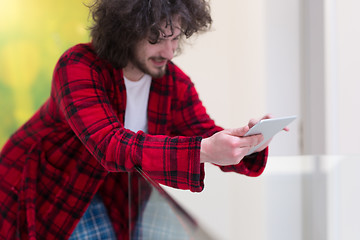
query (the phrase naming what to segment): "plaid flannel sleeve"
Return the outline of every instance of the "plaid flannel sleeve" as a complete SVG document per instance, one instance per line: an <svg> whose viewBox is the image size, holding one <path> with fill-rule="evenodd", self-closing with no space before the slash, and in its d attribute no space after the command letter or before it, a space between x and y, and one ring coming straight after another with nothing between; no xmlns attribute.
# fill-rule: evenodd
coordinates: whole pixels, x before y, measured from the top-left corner
<svg viewBox="0 0 360 240"><path fill-rule="evenodd" d="M63 114L65 120L75 134L87 149L102 165L109 172L133 171L135 166L140 166L150 177L158 182L178 188L194 191L201 191L203 187L202 177L203 171L199 161L201 137L171 137L163 135L152 135L141 132L135 133L124 128L113 109L107 94L102 78L104 74L100 70L82 62L87 56L77 54L71 58L66 56L60 60L54 73L52 95L59 112Z"/></svg>
<svg viewBox="0 0 360 240"><path fill-rule="evenodd" d="M239 164L235 165L225 166L221 166L220 169L225 172L236 172L252 177L256 177L262 174L265 168L267 162L268 152L268 148L267 148L263 150L264 151L254 153L250 155L245 157L241 160Z"/></svg>

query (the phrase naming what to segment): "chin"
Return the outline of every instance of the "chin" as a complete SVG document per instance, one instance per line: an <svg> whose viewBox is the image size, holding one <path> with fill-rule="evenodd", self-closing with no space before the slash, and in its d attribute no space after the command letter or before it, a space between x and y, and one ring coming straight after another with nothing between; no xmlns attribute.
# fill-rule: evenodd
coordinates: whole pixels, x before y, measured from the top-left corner
<svg viewBox="0 0 360 240"><path fill-rule="evenodd" d="M165 68L157 69L157 71L154 71L149 74L150 75L154 78L160 78L164 76L166 72L166 68L164 67Z"/></svg>
<svg viewBox="0 0 360 240"><path fill-rule="evenodd" d="M165 72L161 72L163 73L151 74L152 78L160 78L164 76L165 74Z"/></svg>

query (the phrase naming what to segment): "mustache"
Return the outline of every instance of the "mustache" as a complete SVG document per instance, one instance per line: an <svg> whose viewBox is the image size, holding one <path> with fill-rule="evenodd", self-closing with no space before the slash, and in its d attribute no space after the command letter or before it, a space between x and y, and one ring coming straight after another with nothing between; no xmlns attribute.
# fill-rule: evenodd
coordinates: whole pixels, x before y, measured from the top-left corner
<svg viewBox="0 0 360 240"><path fill-rule="evenodd" d="M167 61L168 59L167 58L159 57L151 57L152 60L159 62L163 61Z"/></svg>

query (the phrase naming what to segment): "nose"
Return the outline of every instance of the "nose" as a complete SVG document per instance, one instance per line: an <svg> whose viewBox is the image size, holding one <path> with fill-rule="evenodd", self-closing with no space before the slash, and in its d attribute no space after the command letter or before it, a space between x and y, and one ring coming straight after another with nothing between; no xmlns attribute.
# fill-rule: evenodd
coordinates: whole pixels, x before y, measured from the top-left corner
<svg viewBox="0 0 360 240"><path fill-rule="evenodd" d="M174 57L174 53L177 47L177 41L173 41L170 39L166 39L163 43L161 54L162 57L167 59L170 60Z"/></svg>

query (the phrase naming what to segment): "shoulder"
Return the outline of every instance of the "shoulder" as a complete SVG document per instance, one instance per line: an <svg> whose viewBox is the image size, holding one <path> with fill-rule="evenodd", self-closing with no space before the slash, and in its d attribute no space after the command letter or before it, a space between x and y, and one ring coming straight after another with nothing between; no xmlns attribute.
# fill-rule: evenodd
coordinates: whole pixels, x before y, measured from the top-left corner
<svg viewBox="0 0 360 240"><path fill-rule="evenodd" d="M98 57L95 51L89 42L88 44L79 44L72 47L65 51L59 59L54 69L52 82L56 89L61 89L61 87L70 83L75 84L85 83L95 85L102 88L111 89L115 80L119 78L118 70L114 69L110 63ZM87 86L84 84L80 86Z"/></svg>
<svg viewBox="0 0 360 240"><path fill-rule="evenodd" d="M180 86L178 85L192 86L194 85L189 76L181 69L174 63L170 61L168 64L168 68L167 75L173 80L174 84L175 85Z"/></svg>
<svg viewBox="0 0 360 240"><path fill-rule="evenodd" d="M173 93L179 99L181 99L186 98L195 94L196 95L197 93L194 84L189 76L181 69L174 63L170 61L168 64L167 76L167 83L168 85L170 81L171 82Z"/></svg>
<svg viewBox="0 0 360 240"><path fill-rule="evenodd" d="M78 44L72 47L65 51L59 59L56 68L60 68L75 64L79 64L87 66L92 68L96 70L97 69L99 70L105 68L111 68L111 65L106 61L99 58L91 44L92 43L81 43L83 44Z"/></svg>

